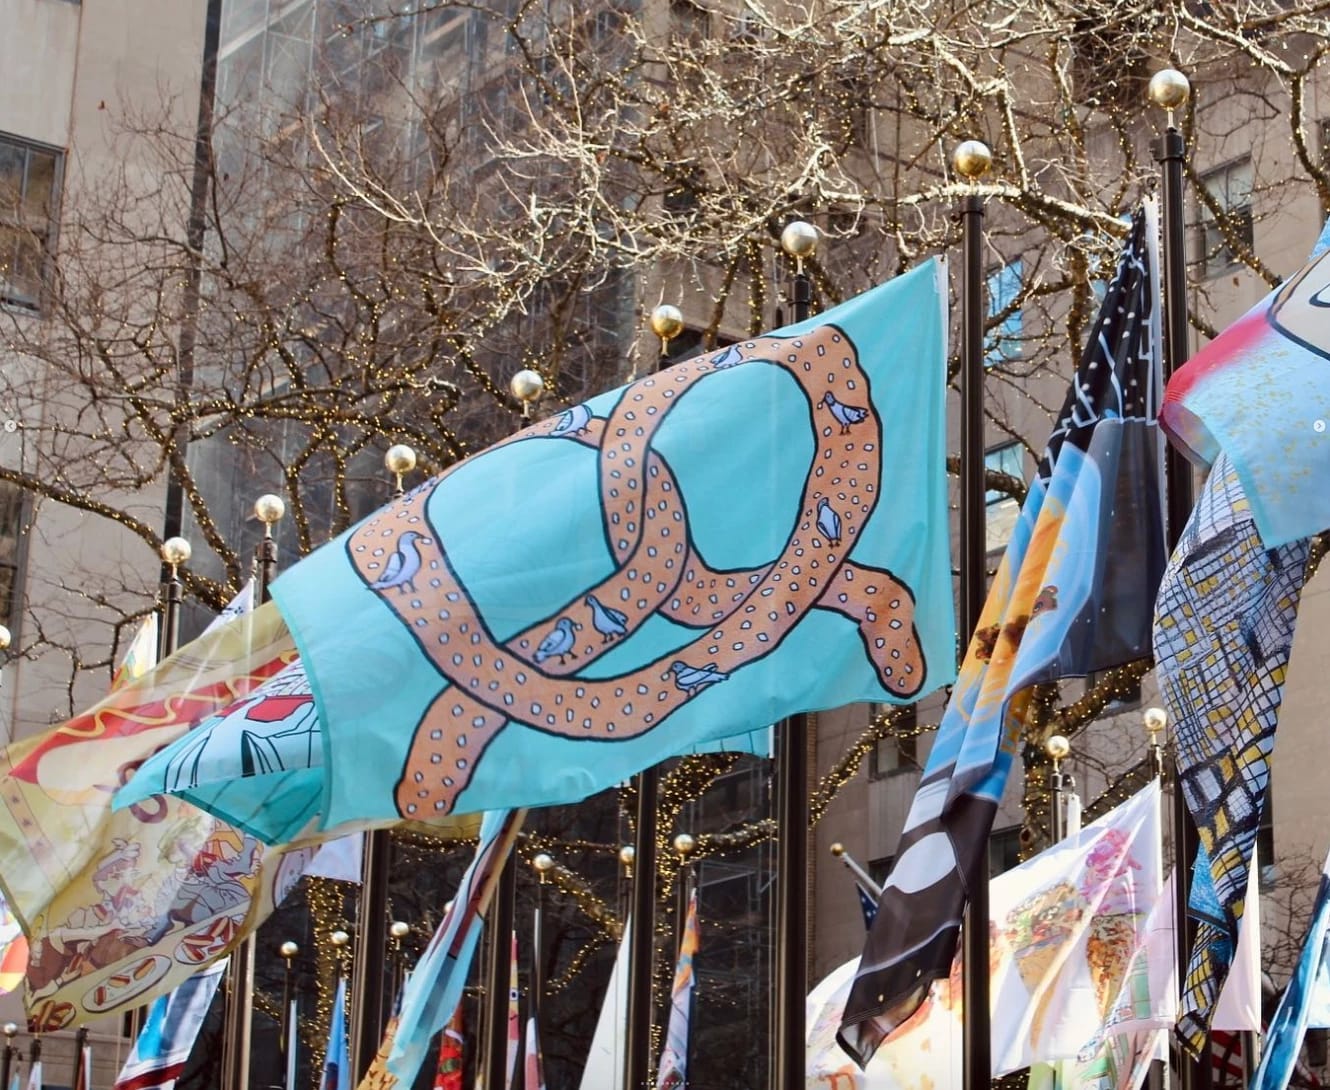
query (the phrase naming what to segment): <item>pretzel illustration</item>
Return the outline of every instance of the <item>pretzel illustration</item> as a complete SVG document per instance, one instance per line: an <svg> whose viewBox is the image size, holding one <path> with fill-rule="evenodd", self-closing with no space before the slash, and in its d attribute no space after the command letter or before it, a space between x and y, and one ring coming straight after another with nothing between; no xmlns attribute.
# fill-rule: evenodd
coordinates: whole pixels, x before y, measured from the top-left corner
<svg viewBox="0 0 1330 1090"><path fill-rule="evenodd" d="M849 337L832 325L799 336L759 338L644 378L626 389L607 417L593 417L584 405L533 426L504 442L578 442L598 451L601 512L615 569L596 585L581 589L557 610L502 643L495 638L441 544L442 534L431 522L427 503L448 472L412 491L360 526L345 544L354 569L408 629L446 682L419 722L395 795L402 816L427 817L450 813L489 743L509 720L567 738L629 739L654 729L690 700L771 652L813 609L832 610L856 622L864 651L885 689L903 698L920 691L927 671L913 622L912 590L884 569L855 564L849 555L881 499L881 421L872 406L868 382ZM652 438L686 393L711 376L747 360L782 368L795 380L808 403L815 449L789 536L778 556L755 570L720 570L710 567L691 537L685 495ZM658 616L699 632L694 641L612 677L586 677L586 667Z"/></svg>

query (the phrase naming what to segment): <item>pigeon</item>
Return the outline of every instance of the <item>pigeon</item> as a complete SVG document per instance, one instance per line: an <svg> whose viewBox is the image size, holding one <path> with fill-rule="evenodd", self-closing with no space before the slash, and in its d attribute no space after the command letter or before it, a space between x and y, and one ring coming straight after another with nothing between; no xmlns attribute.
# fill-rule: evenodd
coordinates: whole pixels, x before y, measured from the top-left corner
<svg viewBox="0 0 1330 1090"><path fill-rule="evenodd" d="M816 524L818 528L827 539L829 544L835 546L840 544L841 534L841 520L839 516L831 507L828 498L822 497L818 503Z"/></svg>
<svg viewBox="0 0 1330 1090"><path fill-rule="evenodd" d="M714 371L728 369L744 362L744 357L741 351L735 346L731 345L711 359L711 365Z"/></svg>
<svg viewBox="0 0 1330 1090"><path fill-rule="evenodd" d="M593 595L588 595L585 599L585 603L592 611L592 622L595 629L604 636L602 644L611 642L614 638L624 636L627 631L627 615L621 611L604 605Z"/></svg>
<svg viewBox="0 0 1330 1090"><path fill-rule="evenodd" d="M690 697L708 685L724 681L728 678L729 674L718 670L709 665L701 667L691 667L682 661L674 661L668 669L673 674L676 686Z"/></svg>
<svg viewBox="0 0 1330 1090"><path fill-rule="evenodd" d="M562 616L556 623L555 627L543 638L534 655L534 661L539 664L557 655L561 664L565 663L567 655L577 656L573 649L576 641L575 630L582 628L580 624Z"/></svg>
<svg viewBox="0 0 1330 1090"><path fill-rule="evenodd" d="M820 404L824 405L829 408L833 416L841 424L841 435L848 434L852 425L862 422L868 415L868 410L863 407L849 405L838 401L829 390L824 395Z"/></svg>
<svg viewBox="0 0 1330 1090"><path fill-rule="evenodd" d="M399 536L395 553L389 558L379 579L369 585L372 590L381 591L397 587L400 593L417 593L413 581L420 570L422 559L416 543L433 544L431 539L414 530L407 530Z"/></svg>
<svg viewBox="0 0 1330 1090"><path fill-rule="evenodd" d="M564 436L574 434L583 434L587 431L592 415L588 407L582 403L568 409L561 413L555 426L550 432L551 436Z"/></svg>

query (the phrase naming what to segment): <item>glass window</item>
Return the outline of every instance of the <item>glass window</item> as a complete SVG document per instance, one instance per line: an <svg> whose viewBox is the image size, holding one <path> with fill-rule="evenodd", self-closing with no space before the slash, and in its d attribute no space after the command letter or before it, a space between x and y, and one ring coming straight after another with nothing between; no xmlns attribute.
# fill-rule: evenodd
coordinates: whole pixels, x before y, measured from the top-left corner
<svg viewBox="0 0 1330 1090"><path fill-rule="evenodd" d="M12 629L16 628L17 619L18 579L21 558L20 554L27 503L27 494L17 486L8 482L0 482L0 621Z"/></svg>
<svg viewBox="0 0 1330 1090"><path fill-rule="evenodd" d="M1238 263L1240 250L1250 250L1254 241L1252 202L1253 172L1250 158L1245 158L1202 175L1199 181L1219 208L1219 218L1206 203L1198 202L1199 221L1193 231L1197 262L1202 266L1202 276L1209 277L1216 275Z"/></svg>
<svg viewBox="0 0 1330 1090"><path fill-rule="evenodd" d="M989 875L995 877L1015 867L1020 861L1020 826L1014 826L992 832L989 841Z"/></svg>
<svg viewBox="0 0 1330 1090"><path fill-rule="evenodd" d="M29 144L0 134L0 302L37 310L50 253L62 154L54 150Z"/></svg>
<svg viewBox="0 0 1330 1090"><path fill-rule="evenodd" d="M988 274L986 283L987 295L987 313L990 320L999 319L988 331L985 350L985 366L990 367L1021 358L1022 309L1014 305L1020 296L1023 272L1021 259L1016 259Z"/></svg>
<svg viewBox="0 0 1330 1090"><path fill-rule="evenodd" d="M922 767L918 758L918 737L910 734L904 737L890 736L877 740L870 754L869 779L877 780L899 771L920 771ZM904 711L904 718L898 717L894 729L912 731L917 725L917 705L910 705ZM880 713L893 709L892 705L876 705L876 711Z"/></svg>
<svg viewBox="0 0 1330 1090"><path fill-rule="evenodd" d="M991 489L986 492L986 548L990 553L1004 549L1009 542L1020 512L1020 505L1016 498L1001 490ZM1024 480L1024 453L1022 445L1017 441L991 449L985 453L985 469L1003 473Z"/></svg>

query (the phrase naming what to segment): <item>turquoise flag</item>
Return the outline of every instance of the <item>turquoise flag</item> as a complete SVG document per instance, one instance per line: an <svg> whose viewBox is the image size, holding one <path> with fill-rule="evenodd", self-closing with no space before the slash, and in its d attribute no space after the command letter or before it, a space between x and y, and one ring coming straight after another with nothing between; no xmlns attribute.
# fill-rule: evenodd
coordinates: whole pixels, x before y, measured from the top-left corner
<svg viewBox="0 0 1330 1090"><path fill-rule="evenodd" d="M323 825L396 816L418 819L459 812L577 801L669 756L803 712L859 701L911 702L955 676L945 477L945 298L939 261L932 262L804 323L693 359L568 409L426 482L292 567L273 587L312 685L324 742Z"/></svg>

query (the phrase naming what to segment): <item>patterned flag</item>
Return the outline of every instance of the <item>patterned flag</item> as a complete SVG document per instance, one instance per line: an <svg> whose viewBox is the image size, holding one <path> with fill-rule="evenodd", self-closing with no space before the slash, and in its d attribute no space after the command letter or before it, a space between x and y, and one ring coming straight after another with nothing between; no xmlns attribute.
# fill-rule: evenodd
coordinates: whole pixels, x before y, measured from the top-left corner
<svg viewBox="0 0 1330 1090"><path fill-rule="evenodd" d="M1248 501L1257 533L1266 547L1272 549L1319 533L1330 525L1330 331L1324 316L1325 292L1330 280L1330 253L1324 231L1308 264L1207 345L1170 379L1161 414L1161 424L1192 459L1208 468L1222 451L1228 455Z"/></svg>
<svg viewBox="0 0 1330 1090"><path fill-rule="evenodd" d="M695 888L690 894L685 925L680 946L672 990L671 1009L665 1042L660 1061L656 1090L678 1090L686 1085L694 984L693 960L699 945L700 937L697 915L697 892Z"/></svg>
<svg viewBox="0 0 1330 1090"><path fill-rule="evenodd" d="M225 959L187 979L168 995L160 996L152 1005L134 1046L115 1083L115 1090L171 1090L183 1072L228 963Z"/></svg>
<svg viewBox="0 0 1330 1090"><path fill-rule="evenodd" d="M1154 645L1159 684L1176 732L1183 793L1198 828L1200 845L1194 870L1188 911L1198 924L1184 988L1179 1033L1193 1053L1199 1055L1216 1001L1234 955L1247 887L1249 861L1255 842L1269 778L1269 763L1309 550L1305 540L1268 548L1257 533L1252 510L1232 461L1220 453L1169 564L1157 600Z"/></svg>
<svg viewBox="0 0 1330 1090"><path fill-rule="evenodd" d="M517 1061L521 1046L520 996L518 966L518 942L515 929L511 935L510 960L510 976L508 996L509 1003L507 1021L506 1090L516 1090Z"/></svg>
<svg viewBox="0 0 1330 1090"><path fill-rule="evenodd" d="M28 941L4 898L0 895L0 994L8 994L21 984L26 970L28 958Z"/></svg>
<svg viewBox="0 0 1330 1090"><path fill-rule="evenodd" d="M1159 339L1153 209L1139 210L1082 359L971 641L909 815L845 1012L840 1038L848 1053L865 1065L882 1039L916 1010L933 980L948 976L971 878L986 853L991 826L1013 759L1032 684L1107 668L1148 654L1151 607L1164 554L1158 471L1160 456L1154 413Z"/></svg>
<svg viewBox="0 0 1330 1090"><path fill-rule="evenodd" d="M742 734L794 712L860 700L909 702L952 679L954 654L944 470L944 291L938 262L933 261L808 322L681 363L540 422L418 487L286 571L273 587L313 684L325 738L325 824L576 801L694 745Z"/></svg>
<svg viewBox="0 0 1330 1090"><path fill-rule="evenodd" d="M528 1017L526 1029L523 1090L545 1090L543 1067L543 1059L540 1049L538 1028L536 1016L533 1014Z"/></svg>
<svg viewBox="0 0 1330 1090"><path fill-rule="evenodd" d="M300 875L307 852L267 853L255 840L176 800L154 796L119 812L110 812L110 796L154 750L187 731L191 723L248 691L282 668L295 651L277 610L268 606L204 635L140 678L130 678L92 710L47 733L18 741L0 753L0 877L8 903L31 937L25 995L31 1024L46 1032L138 1005L172 989L200 967L222 955L268 915Z"/></svg>
<svg viewBox="0 0 1330 1090"><path fill-rule="evenodd" d="M1324 865L1303 948L1293 974L1271 1021L1251 1090L1286 1090L1297 1067L1299 1054L1314 1009L1322 1004L1324 997L1316 994L1327 981L1327 940L1330 936L1330 856Z"/></svg>
<svg viewBox="0 0 1330 1090"><path fill-rule="evenodd" d="M338 980L331 1019L328 1044L325 1053L319 1090L350 1090L353 1084L349 1058L346 1021L346 979L343 974Z"/></svg>
<svg viewBox="0 0 1330 1090"><path fill-rule="evenodd" d="M144 618L112 678L111 690L115 691L124 685L137 680L149 672L157 664L159 643L158 616L155 611Z"/></svg>
<svg viewBox="0 0 1330 1090"><path fill-rule="evenodd" d="M463 1005L459 1003L441 1036L438 1064L432 1090L462 1090L463 1084L465 1035L463 1021Z"/></svg>
<svg viewBox="0 0 1330 1090"><path fill-rule="evenodd" d="M866 930L870 930L877 913L877 900L856 881L856 889L865 925Z"/></svg>
<svg viewBox="0 0 1330 1090"><path fill-rule="evenodd" d="M1259 884L1260 868L1257 849L1254 845L1248 873L1247 889L1232 968L1219 995L1211 1024L1212 1042L1216 1031L1243 1031L1260 1032L1263 1024L1262 1012L1261 923Z"/></svg>
<svg viewBox="0 0 1330 1090"><path fill-rule="evenodd" d="M499 874L525 817L525 810L488 812L484 817L476 855L463 877L447 913L416 966L403 991L401 1009L387 1065L388 1072L403 1086L411 1086L424 1060L431 1038L441 1030L460 1000L465 980Z"/></svg>

